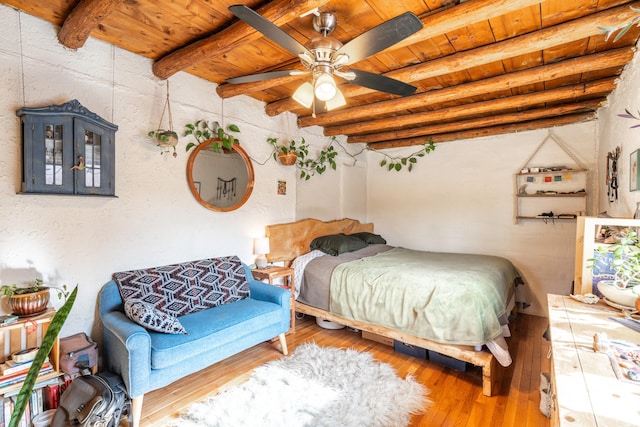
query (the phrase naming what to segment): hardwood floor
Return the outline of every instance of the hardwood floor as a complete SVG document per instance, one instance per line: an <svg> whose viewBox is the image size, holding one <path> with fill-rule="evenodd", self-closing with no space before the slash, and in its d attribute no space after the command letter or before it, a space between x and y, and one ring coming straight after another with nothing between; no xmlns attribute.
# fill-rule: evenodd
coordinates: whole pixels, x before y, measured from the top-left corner
<svg viewBox="0 0 640 427"><path fill-rule="evenodd" d="M519 315L512 325L512 336L508 341L514 363L508 368L499 367L501 374L498 379L496 397L486 397L482 395L481 369L469 366L465 372L455 371L437 364L395 352L392 347L362 338L360 333L347 330L326 330L317 326L313 317L306 317L296 322L296 333L286 335L290 353L301 343L312 341L324 346L348 347L371 352L379 361L391 364L401 377L411 374L431 391L429 396L433 403L426 413L413 416L411 426L460 426L541 427L550 426L550 421L539 412L539 384L540 372L549 372L550 364L547 354L549 344L542 336L548 324L547 318L528 315ZM179 381L170 386L145 395L141 426L164 427L169 420L190 404L208 394L217 392L247 379L252 369L268 361L282 357L277 340L272 343L263 343Z"/></svg>

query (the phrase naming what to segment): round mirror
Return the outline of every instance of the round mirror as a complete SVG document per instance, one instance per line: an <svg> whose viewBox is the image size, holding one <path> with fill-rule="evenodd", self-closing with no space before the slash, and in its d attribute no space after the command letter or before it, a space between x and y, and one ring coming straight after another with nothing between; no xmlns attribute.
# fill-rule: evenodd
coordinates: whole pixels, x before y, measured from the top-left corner
<svg viewBox="0 0 640 427"><path fill-rule="evenodd" d="M199 144L190 155L187 165L187 179L192 194L201 205L211 210L224 212L238 209L248 200L254 185L254 173L252 164L246 152L237 144L233 144L233 150L221 149L217 152L212 148L212 144L220 141L216 139L210 139Z"/></svg>

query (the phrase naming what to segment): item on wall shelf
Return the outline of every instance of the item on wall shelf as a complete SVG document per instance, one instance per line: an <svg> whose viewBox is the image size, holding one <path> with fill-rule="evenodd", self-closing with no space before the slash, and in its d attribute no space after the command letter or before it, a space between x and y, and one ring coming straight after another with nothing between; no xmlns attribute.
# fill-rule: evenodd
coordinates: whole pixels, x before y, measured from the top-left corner
<svg viewBox="0 0 640 427"><path fill-rule="evenodd" d="M555 224L556 219L568 220L577 218L576 211L584 214L587 210L586 191L588 171L579 160L564 143L549 130L548 135L517 171L514 175L514 223L518 224L521 219L537 219L547 223ZM548 142L554 142L577 166L563 165L552 165L534 166L530 165L541 150ZM552 214L555 209L571 213ZM538 213L539 209L548 210L548 212ZM527 191L529 184L531 189Z"/></svg>
<svg viewBox="0 0 640 427"><path fill-rule="evenodd" d="M178 143L178 135L173 129L173 123L170 105L169 84L169 79L166 82L166 100L162 112L158 128L149 132L148 135L155 139L157 146L162 148L161 155L166 152L173 151L173 157L177 157L176 146ZM164 117L165 111L167 111L169 128L168 130L162 129L162 122Z"/></svg>

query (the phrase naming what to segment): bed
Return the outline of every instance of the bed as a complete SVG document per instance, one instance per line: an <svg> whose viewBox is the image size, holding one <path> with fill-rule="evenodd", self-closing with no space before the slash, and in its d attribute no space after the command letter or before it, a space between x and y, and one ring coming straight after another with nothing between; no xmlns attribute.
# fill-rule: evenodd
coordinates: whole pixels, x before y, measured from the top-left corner
<svg viewBox="0 0 640 427"><path fill-rule="evenodd" d="M297 292L296 311L428 349L482 367L482 387L484 395L491 397L498 363L506 367L512 362L504 338L509 334L507 322L509 312L514 308L515 285L519 278L517 271L509 261L504 258L469 254L449 254L411 250L393 247L377 241L371 241L361 247L350 248L339 254L326 255L310 248L312 241L317 246L326 242L322 236L363 234L369 237L373 232L373 224L346 219L325 222L314 219L305 219L295 222L266 226L266 234L270 241L269 262L282 262L288 266L295 266L297 276L304 275L303 285ZM466 314L452 314L453 305L465 305ZM464 304L450 304L451 301L464 301ZM455 293L462 286L467 286L461 293ZM389 288L380 285L386 279ZM436 269L442 278L436 280ZM484 343L490 351L481 350Z"/></svg>

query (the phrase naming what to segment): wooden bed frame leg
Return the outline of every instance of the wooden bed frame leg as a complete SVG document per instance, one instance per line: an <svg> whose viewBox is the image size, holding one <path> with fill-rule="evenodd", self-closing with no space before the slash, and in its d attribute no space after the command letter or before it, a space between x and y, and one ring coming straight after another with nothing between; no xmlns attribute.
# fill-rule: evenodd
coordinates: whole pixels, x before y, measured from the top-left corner
<svg viewBox="0 0 640 427"><path fill-rule="evenodd" d="M495 368L496 361L494 357L492 357L489 363L483 366L482 367L482 371L483 395L489 397L493 396L493 392L495 381L495 375L497 372Z"/></svg>

